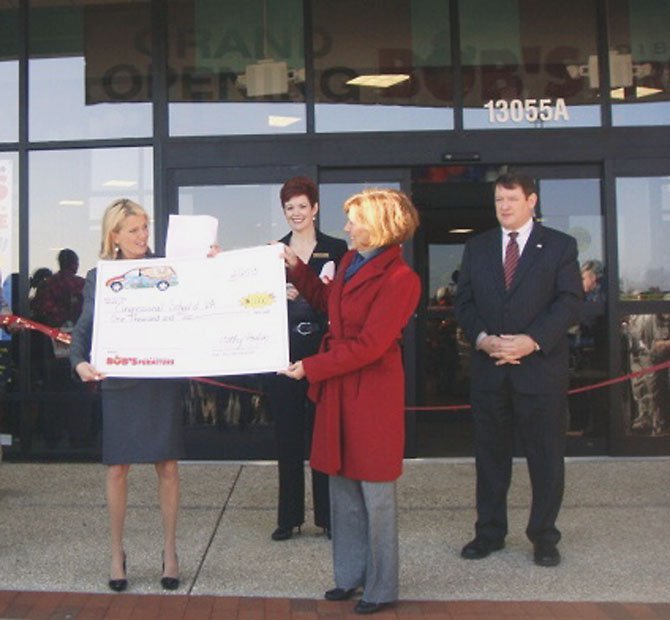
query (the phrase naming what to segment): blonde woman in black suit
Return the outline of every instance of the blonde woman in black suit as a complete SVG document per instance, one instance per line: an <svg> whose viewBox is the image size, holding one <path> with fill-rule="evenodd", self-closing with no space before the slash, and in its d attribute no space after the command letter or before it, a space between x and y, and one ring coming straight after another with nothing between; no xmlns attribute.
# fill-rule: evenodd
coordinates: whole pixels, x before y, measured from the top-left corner
<svg viewBox="0 0 670 620"><path fill-rule="evenodd" d="M176 545L176 530L179 501L179 483L178 460L184 456L182 432L181 385L178 380L164 379L135 379L105 378L89 361L92 334L95 298L96 269L88 271L84 291L84 303L82 313L73 331L70 359L72 366L83 382L101 381L103 431L102 462L107 465L106 490L111 540L111 566L109 584L110 589L119 592L127 589L126 558L123 542L123 535L127 504L127 481L131 463L154 463L158 477L159 497L164 535L163 546L163 566L160 582L163 589L172 590L179 588L179 572ZM148 215L140 205L128 199L120 199L109 205L103 216L100 258L108 260L125 259L140 259L152 256L148 243Z"/></svg>

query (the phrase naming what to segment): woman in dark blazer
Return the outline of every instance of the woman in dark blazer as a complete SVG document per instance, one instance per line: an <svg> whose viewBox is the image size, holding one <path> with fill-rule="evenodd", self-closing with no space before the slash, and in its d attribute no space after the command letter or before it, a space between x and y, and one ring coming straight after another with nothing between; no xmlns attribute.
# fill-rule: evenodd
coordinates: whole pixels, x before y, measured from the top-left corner
<svg viewBox="0 0 670 620"><path fill-rule="evenodd" d="M179 499L179 477L177 460L183 457L181 386L179 381L167 379L137 379L105 378L89 361L93 325L96 279L96 269L88 271L84 291L84 303L82 313L73 331L70 357L71 365L83 382L101 381L102 393L102 462L107 465L106 492L111 538L111 566L109 586L114 592L127 589L126 558L123 542L123 534L127 503L127 479L131 463L154 463L159 481L159 496L164 534L161 585L164 589L173 590L179 587L179 573L176 546L176 528ZM127 199L114 201L106 210L102 222L102 238L100 258L109 260L146 258L152 255L148 246L148 215L141 206Z"/></svg>
<svg viewBox="0 0 670 620"><path fill-rule="evenodd" d="M314 411L312 403L307 399L307 381L296 382L281 375L271 375L268 379L268 406L274 420L278 460L279 488L277 526L271 537L277 541L291 539L295 528L300 528L305 519L305 496L304 467L306 443L311 441ZM317 188L311 179L304 177L293 177L281 187L280 198L284 214L291 231L280 241L292 248L316 275L326 279L332 279L340 260L347 250L346 242L323 234L316 229L315 220L319 208ZM326 326L326 314L313 310L290 283L287 290L290 356L293 361L317 352ZM329 534L330 528L328 477L319 471L312 471L312 486L315 524Z"/></svg>
<svg viewBox="0 0 670 620"><path fill-rule="evenodd" d="M375 612L397 599L399 584L398 544L395 481L401 475L404 446L404 375L400 342L403 330L416 308L420 293L420 279L404 261L400 244L410 238L418 225L418 213L404 193L393 190L378 189L364 191L348 199L343 207L349 218L344 230L349 234L353 250L345 255L334 281L326 286L289 247L284 250L290 278L313 307L329 313L329 327L318 353L291 364L284 374L295 379L307 378L310 384L309 396L317 404L311 461L311 467L330 475L330 488L335 588L324 593L327 600L348 600L362 587L362 597L353 610L364 615Z"/></svg>

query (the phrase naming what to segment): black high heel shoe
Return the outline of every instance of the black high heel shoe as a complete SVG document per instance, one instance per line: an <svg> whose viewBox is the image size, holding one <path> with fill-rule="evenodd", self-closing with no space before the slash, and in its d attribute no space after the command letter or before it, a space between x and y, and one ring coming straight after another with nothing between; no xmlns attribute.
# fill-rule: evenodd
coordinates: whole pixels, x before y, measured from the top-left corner
<svg viewBox="0 0 670 620"><path fill-rule="evenodd" d="M271 535L271 539L275 541L281 541L290 539L293 535L294 527L284 527L280 526L275 529ZM301 526L297 526L297 534L301 534Z"/></svg>
<svg viewBox="0 0 670 620"><path fill-rule="evenodd" d="M110 589L116 592L121 592L126 590L128 585L127 577L126 579L125 577L120 579L111 579L107 582ZM123 568L124 576L126 573L126 555L124 551L123 556Z"/></svg>
<svg viewBox="0 0 670 620"><path fill-rule="evenodd" d="M160 582L163 589L168 590L175 590L179 588L180 582L179 577L162 576ZM165 569L164 555L164 551L162 554L162 573Z"/></svg>

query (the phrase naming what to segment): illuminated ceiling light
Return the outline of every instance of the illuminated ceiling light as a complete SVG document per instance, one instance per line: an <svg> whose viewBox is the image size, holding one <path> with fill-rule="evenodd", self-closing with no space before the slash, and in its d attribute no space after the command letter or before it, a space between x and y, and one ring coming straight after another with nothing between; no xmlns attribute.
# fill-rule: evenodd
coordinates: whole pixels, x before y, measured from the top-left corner
<svg viewBox="0 0 670 620"><path fill-rule="evenodd" d="M84 201L80 200L69 200L65 199L67 200L60 200L58 204L62 206L82 206L84 205Z"/></svg>
<svg viewBox="0 0 670 620"><path fill-rule="evenodd" d="M103 183L103 187L107 187L128 188L137 185L137 181L122 180L118 180L112 179Z"/></svg>
<svg viewBox="0 0 670 620"><path fill-rule="evenodd" d="M469 228L453 228L455 229L451 229L447 232L457 234L466 234L471 232L475 229Z"/></svg>
<svg viewBox="0 0 670 620"><path fill-rule="evenodd" d="M384 74L372 75L362 75L347 81L347 85L383 88L388 88L408 80L411 78L408 74Z"/></svg>
<svg viewBox="0 0 670 620"><path fill-rule="evenodd" d="M283 116L279 116L270 115L268 118L268 125L271 127L285 127L293 124L300 121L302 119L299 117Z"/></svg>
<svg viewBox="0 0 670 620"><path fill-rule="evenodd" d="M651 96L663 92L662 89L652 88L640 86L636 86L635 89L635 98L641 98ZM624 100L626 96L624 88L616 88L611 91L611 96L613 99Z"/></svg>

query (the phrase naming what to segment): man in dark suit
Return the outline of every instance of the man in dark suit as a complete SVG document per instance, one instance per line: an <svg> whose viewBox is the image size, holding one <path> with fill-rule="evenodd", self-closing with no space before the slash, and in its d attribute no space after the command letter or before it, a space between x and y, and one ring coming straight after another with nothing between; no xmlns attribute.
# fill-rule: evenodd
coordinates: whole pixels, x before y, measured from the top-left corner
<svg viewBox="0 0 670 620"><path fill-rule="evenodd" d="M505 174L495 182L496 215L501 227L476 236L466 244L456 294L456 316L466 336L474 346L471 367L471 398L475 435L477 521L475 527L476 536L460 551L464 559L481 559L503 548L508 529L506 503L511 477L515 430L519 436L527 460L532 489L532 506L526 533L534 546L534 562L542 566L555 566L561 561L557 546L561 535L555 524L562 500L564 485L564 462L568 377L568 328L578 322L583 294L575 240L570 236L532 221L538 197L535 182L524 175Z"/></svg>

